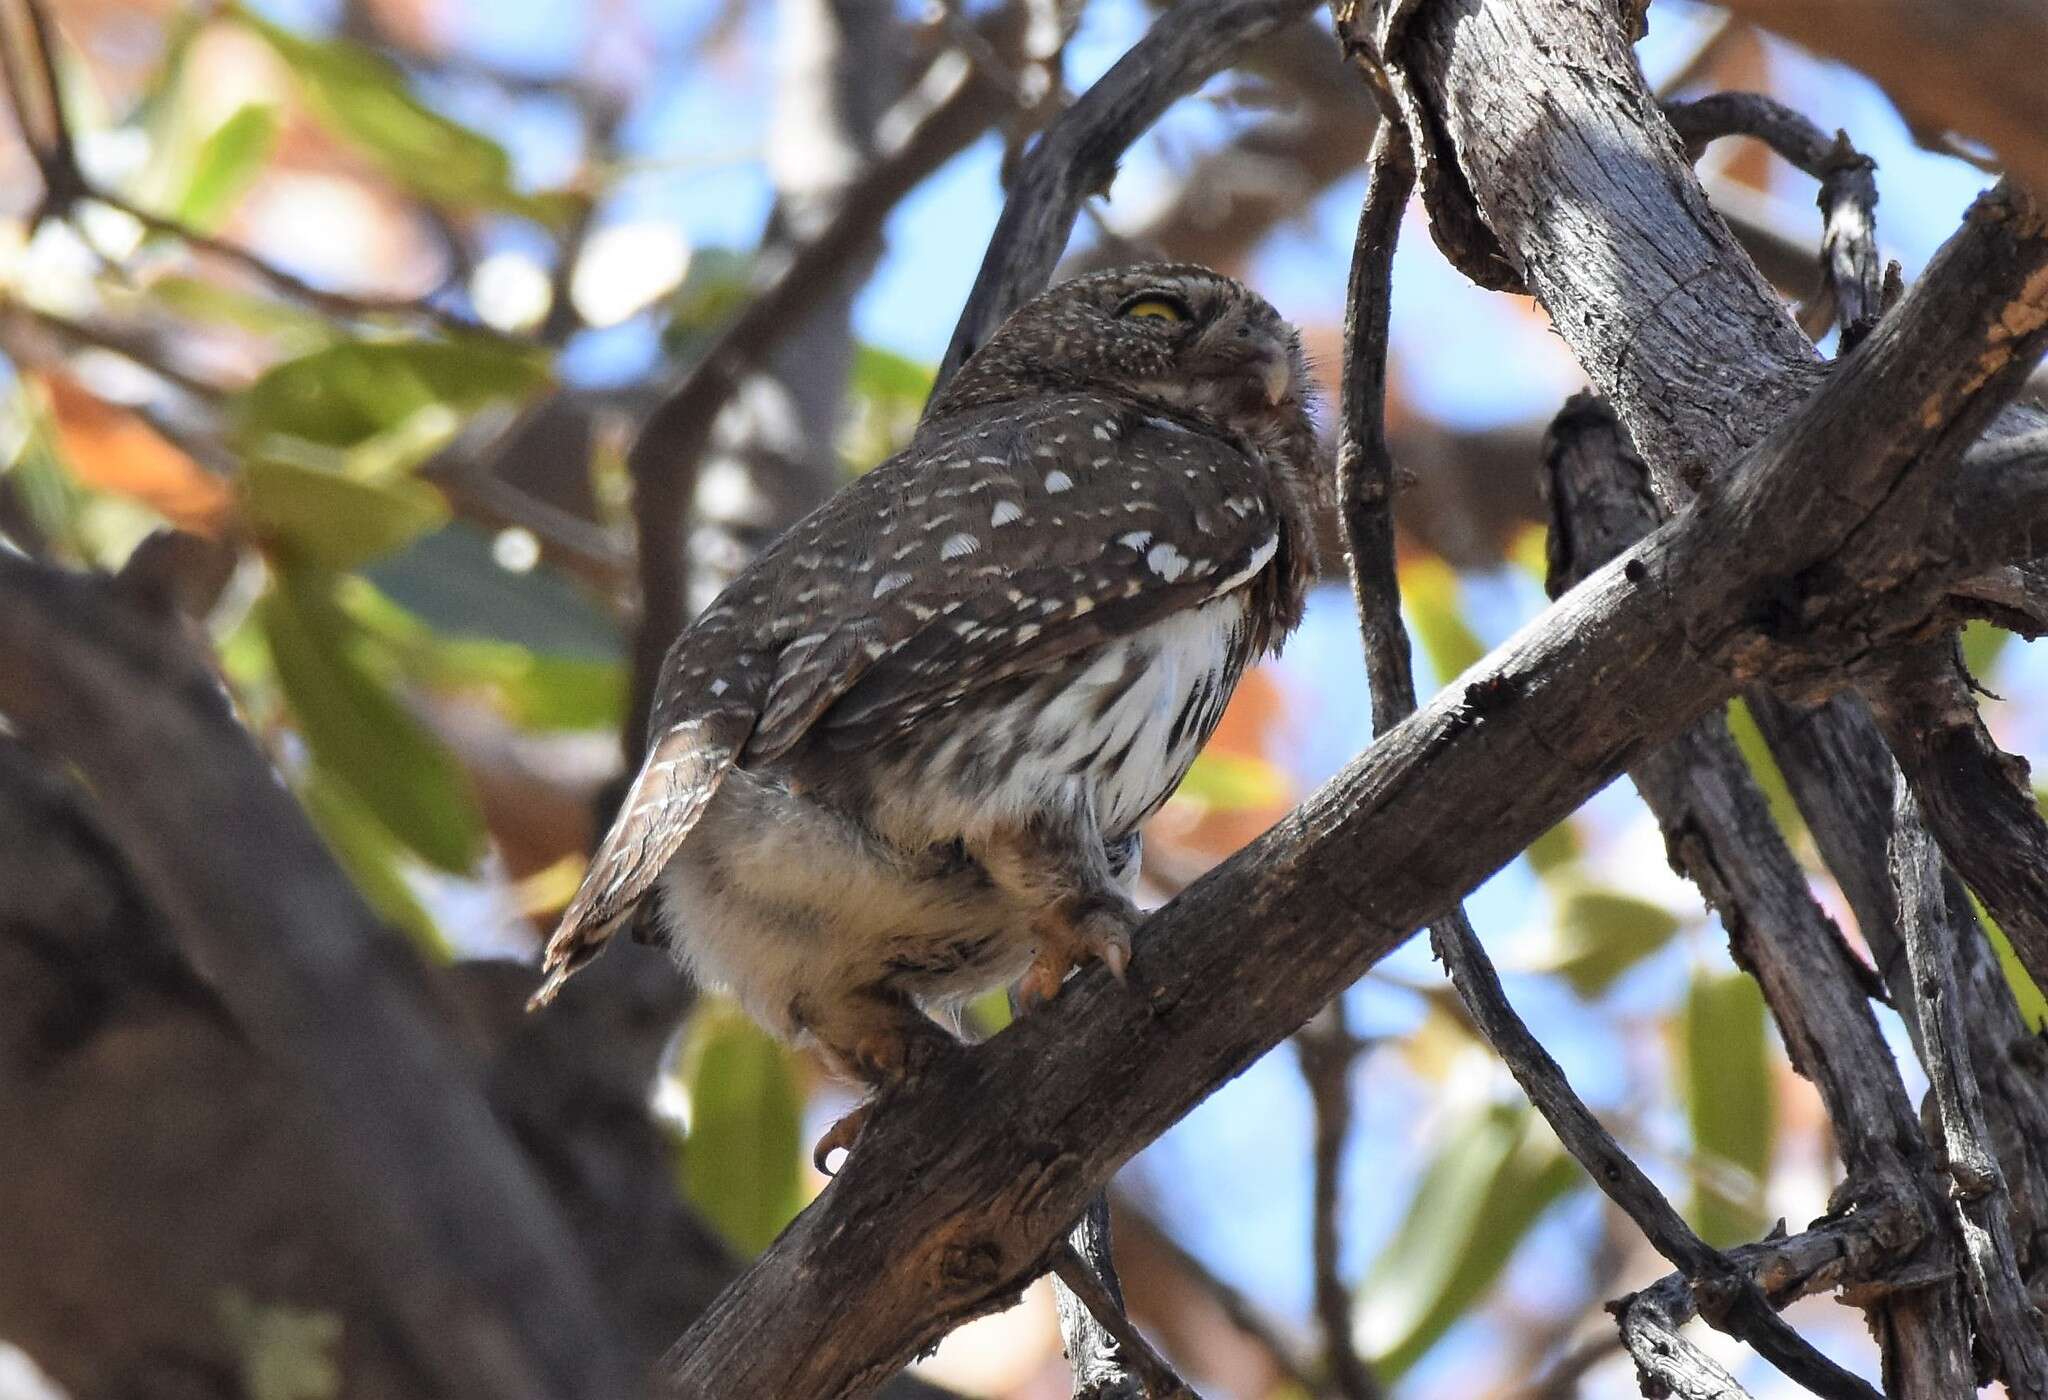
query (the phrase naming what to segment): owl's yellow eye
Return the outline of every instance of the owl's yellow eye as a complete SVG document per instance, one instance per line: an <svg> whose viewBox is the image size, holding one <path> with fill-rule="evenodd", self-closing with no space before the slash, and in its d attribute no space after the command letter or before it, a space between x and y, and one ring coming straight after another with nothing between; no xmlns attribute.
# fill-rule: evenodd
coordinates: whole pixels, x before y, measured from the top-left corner
<svg viewBox="0 0 2048 1400"><path fill-rule="evenodd" d="M1157 296L1145 296L1125 304L1120 310L1119 314L1126 317L1144 319L1155 319L1173 323L1183 322L1188 319L1187 309L1181 304L1173 300Z"/></svg>

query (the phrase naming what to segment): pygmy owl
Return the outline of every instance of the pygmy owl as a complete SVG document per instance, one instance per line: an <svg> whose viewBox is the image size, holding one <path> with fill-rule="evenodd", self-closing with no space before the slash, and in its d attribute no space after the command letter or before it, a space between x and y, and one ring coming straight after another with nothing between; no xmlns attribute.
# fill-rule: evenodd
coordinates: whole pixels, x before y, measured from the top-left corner
<svg viewBox="0 0 2048 1400"><path fill-rule="evenodd" d="M1263 298L1197 265L1149 265L1083 277L1055 287L1015 312L930 404L909 446L793 526L741 573L668 652L653 707L648 753L546 953L542 1005L658 885L660 932L703 985L727 990L772 1032L816 1044L841 1072L881 1089L952 1037L940 1026L964 1000L1017 978L1025 1007L1051 997L1077 962L1100 959L1121 979L1139 916L1130 898L1141 825L1180 783L1250 659L1277 645L1298 623L1313 565L1311 510L1320 482L1299 336Z"/></svg>

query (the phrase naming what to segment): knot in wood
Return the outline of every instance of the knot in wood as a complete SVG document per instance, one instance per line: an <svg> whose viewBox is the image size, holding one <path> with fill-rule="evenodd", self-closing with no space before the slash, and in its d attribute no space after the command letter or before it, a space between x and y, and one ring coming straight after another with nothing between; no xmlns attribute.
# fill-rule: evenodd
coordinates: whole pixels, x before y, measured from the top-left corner
<svg viewBox="0 0 2048 1400"><path fill-rule="evenodd" d="M1002 1274L1002 1250L993 1240L982 1238L954 1242L945 1246L940 1255L939 1266L943 1280L950 1286L969 1289L986 1289L1000 1281Z"/></svg>

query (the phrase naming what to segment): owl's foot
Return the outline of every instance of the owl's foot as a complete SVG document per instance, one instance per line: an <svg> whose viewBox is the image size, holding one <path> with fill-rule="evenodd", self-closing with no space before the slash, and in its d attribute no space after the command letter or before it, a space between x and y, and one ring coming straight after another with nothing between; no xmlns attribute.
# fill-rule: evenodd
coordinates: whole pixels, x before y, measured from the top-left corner
<svg viewBox="0 0 2048 1400"><path fill-rule="evenodd" d="M813 1162L821 1173L832 1174L825 1164L832 1151L853 1149L877 1104L931 1069L960 1047L959 1041L903 997L885 988L867 988L832 1005L833 1019L825 1023L799 1015L798 1022L810 1034L834 1071L869 1087L873 1095L836 1122L814 1145Z"/></svg>
<svg viewBox="0 0 2048 1400"><path fill-rule="evenodd" d="M813 1165L821 1174L829 1176L837 1174L827 1164L832 1153L841 1150L850 1153L865 1127L873 1111L875 1100L871 1099L862 1102L835 1122L818 1140L813 1149Z"/></svg>
<svg viewBox="0 0 2048 1400"><path fill-rule="evenodd" d="M1017 985L1018 1004L1025 1011L1035 1010L1055 997L1070 971L1089 961L1100 961L1120 984L1125 981L1132 952L1132 935L1139 921L1138 911L1119 895L1071 901L1037 924L1040 944L1036 955Z"/></svg>

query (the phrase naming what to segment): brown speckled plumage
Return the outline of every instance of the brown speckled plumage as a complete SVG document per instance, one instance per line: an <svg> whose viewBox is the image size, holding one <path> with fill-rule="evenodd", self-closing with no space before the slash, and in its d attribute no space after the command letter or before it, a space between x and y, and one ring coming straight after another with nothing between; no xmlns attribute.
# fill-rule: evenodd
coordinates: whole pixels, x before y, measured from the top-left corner
<svg viewBox="0 0 2048 1400"><path fill-rule="evenodd" d="M809 515L761 554L675 644L663 669L646 761L548 950L547 998L660 881L666 925L684 961L780 1033L808 1035L861 1078L886 1080L933 1025L924 1015L1027 971L1027 989L1048 995L1074 959L1097 954L1120 968L1134 914L1122 885L1135 863L1137 826L1168 796L1217 720L1244 666L1297 625L1313 564L1309 513L1318 478L1298 338L1261 298L1197 266L1148 266L1091 276L1057 286L1013 315L931 405L910 446Z"/></svg>

